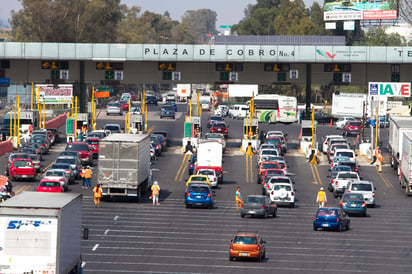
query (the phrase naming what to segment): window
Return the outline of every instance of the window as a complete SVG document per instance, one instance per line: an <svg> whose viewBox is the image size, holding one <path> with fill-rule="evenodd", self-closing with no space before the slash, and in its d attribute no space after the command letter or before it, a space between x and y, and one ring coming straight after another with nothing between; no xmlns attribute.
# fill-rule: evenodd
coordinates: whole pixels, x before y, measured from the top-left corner
<svg viewBox="0 0 412 274"><path fill-rule="evenodd" d="M189 188L189 192L200 193L208 193L210 192L208 187L202 186L192 186Z"/></svg>
<svg viewBox="0 0 412 274"><path fill-rule="evenodd" d="M236 236L234 240L234 243L237 244L257 244L257 239L256 237L246 236Z"/></svg>
<svg viewBox="0 0 412 274"><path fill-rule="evenodd" d="M66 150L73 151L88 151L89 149L88 145L86 144L71 144L67 146Z"/></svg>
<svg viewBox="0 0 412 274"><path fill-rule="evenodd" d="M274 190L278 190L285 189L287 191L291 191L291 186L287 185L274 185Z"/></svg>
<svg viewBox="0 0 412 274"><path fill-rule="evenodd" d="M336 216L337 214L336 210L332 210L322 209L323 210L319 210L317 216Z"/></svg>
<svg viewBox="0 0 412 274"><path fill-rule="evenodd" d="M60 183L56 182L42 182L40 185L40 186L45 187L60 187Z"/></svg>
<svg viewBox="0 0 412 274"><path fill-rule="evenodd" d="M372 191L372 185L370 184L352 184L352 190L355 191Z"/></svg>

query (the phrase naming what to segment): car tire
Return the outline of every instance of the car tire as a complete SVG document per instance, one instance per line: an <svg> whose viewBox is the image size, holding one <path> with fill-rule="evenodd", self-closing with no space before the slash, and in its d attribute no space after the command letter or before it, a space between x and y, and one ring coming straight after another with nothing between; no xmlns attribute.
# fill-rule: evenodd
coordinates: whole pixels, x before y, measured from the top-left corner
<svg viewBox="0 0 412 274"><path fill-rule="evenodd" d="M277 217L277 210L275 210L272 216L275 218Z"/></svg>
<svg viewBox="0 0 412 274"><path fill-rule="evenodd" d="M262 259L265 259L266 257L266 252L264 252L263 256L262 254Z"/></svg>
<svg viewBox="0 0 412 274"><path fill-rule="evenodd" d="M340 222L337 230L339 232L343 231L342 230L342 225Z"/></svg>
<svg viewBox="0 0 412 274"><path fill-rule="evenodd" d="M259 253L259 256L257 260L258 262L262 262L262 257Z"/></svg>
<svg viewBox="0 0 412 274"><path fill-rule="evenodd" d="M313 231L317 231L317 227L315 226L313 226Z"/></svg>
<svg viewBox="0 0 412 274"><path fill-rule="evenodd" d="M295 207L295 203L291 203L291 208L294 208Z"/></svg>
<svg viewBox="0 0 412 274"><path fill-rule="evenodd" d="M175 116L171 117L174 119L175 119Z"/></svg>
<svg viewBox="0 0 412 274"><path fill-rule="evenodd" d="M186 204L185 207L188 208L191 206L188 204Z"/></svg>
<svg viewBox="0 0 412 274"><path fill-rule="evenodd" d="M233 257L231 256L229 256L229 261L233 261Z"/></svg>
<svg viewBox="0 0 412 274"><path fill-rule="evenodd" d="M245 214L240 214L240 217L243 218L245 217Z"/></svg>
<svg viewBox="0 0 412 274"><path fill-rule="evenodd" d="M346 226L346 229L347 231L350 230L350 222L348 222Z"/></svg>
<svg viewBox="0 0 412 274"><path fill-rule="evenodd" d="M161 119L164 117L160 116L160 120Z"/></svg>
<svg viewBox="0 0 412 274"><path fill-rule="evenodd" d="M328 185L328 190L331 192L333 192L333 188L331 184Z"/></svg>
<svg viewBox="0 0 412 274"><path fill-rule="evenodd" d="M111 116L109 115L111 114L107 113L106 112L107 116Z"/></svg>
<svg viewBox="0 0 412 274"><path fill-rule="evenodd" d="M264 219L267 219L268 218L268 214L266 210L263 216Z"/></svg>

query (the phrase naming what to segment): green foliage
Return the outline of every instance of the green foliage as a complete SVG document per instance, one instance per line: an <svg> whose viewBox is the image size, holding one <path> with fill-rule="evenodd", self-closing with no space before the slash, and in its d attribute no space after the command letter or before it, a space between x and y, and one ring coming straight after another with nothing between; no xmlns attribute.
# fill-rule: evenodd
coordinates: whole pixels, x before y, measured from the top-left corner
<svg viewBox="0 0 412 274"><path fill-rule="evenodd" d="M386 34L383 28L375 28L370 30L362 37L361 41L361 45L370 46L400 46L405 44L404 38L397 33L390 34Z"/></svg>

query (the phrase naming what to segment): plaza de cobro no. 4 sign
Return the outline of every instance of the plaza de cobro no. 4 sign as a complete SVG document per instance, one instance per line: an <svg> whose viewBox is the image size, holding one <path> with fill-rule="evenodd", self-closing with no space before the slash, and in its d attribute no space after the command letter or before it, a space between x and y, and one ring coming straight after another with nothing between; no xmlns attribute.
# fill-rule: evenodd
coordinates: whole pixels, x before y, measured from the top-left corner
<svg viewBox="0 0 412 274"><path fill-rule="evenodd" d="M369 95L372 96L394 97L410 97L411 95L411 83L393 82L369 82Z"/></svg>

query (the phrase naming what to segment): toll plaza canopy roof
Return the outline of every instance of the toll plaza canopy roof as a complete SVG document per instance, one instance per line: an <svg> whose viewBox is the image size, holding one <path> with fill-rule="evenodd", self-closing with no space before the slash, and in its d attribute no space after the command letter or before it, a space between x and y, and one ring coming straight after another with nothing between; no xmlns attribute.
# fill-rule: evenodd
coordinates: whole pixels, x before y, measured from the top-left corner
<svg viewBox="0 0 412 274"><path fill-rule="evenodd" d="M66 60L89 61L166 61L189 62L270 62L305 63L334 63L338 62L349 63L412 63L412 47L376 47L360 46L356 47L342 46L259 45L200 45L178 44L102 44L74 43L32 43L9 42L0 44L0 59L35 60Z"/></svg>

